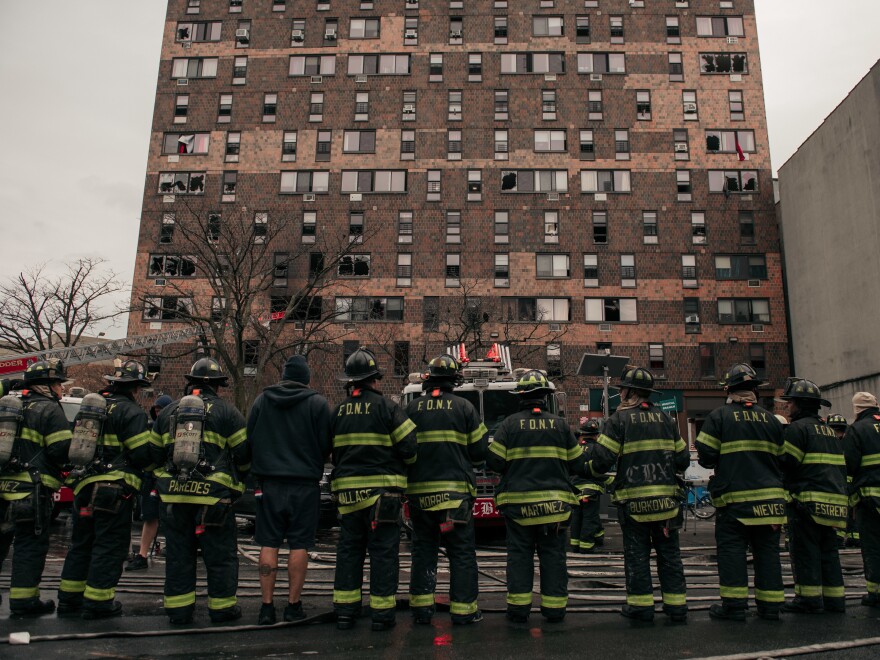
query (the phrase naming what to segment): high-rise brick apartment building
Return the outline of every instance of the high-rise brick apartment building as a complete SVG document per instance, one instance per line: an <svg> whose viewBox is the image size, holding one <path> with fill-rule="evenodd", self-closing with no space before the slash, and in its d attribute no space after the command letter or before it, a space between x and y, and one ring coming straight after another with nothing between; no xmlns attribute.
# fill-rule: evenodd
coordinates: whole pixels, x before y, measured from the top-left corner
<svg viewBox="0 0 880 660"><path fill-rule="evenodd" d="M333 378L358 342L376 349L388 374L383 384L390 394L446 343L441 326L476 309L476 328L464 339L473 354L495 341L511 343L514 359L562 376L570 414L599 407L598 382L572 375L582 354L607 348L655 371L684 419L697 419L718 404L717 380L729 363L749 361L777 387L787 374L786 326L755 15L749 0L169 0L145 188L135 284L150 299L147 311L131 315L131 334L178 326L180 307L221 297L175 233L183 213L208 218L208 235L228 218L245 216L254 228L243 249L271 238L270 260L318 252L323 238L343 236L350 247L319 299L322 312L341 310L331 328L332 348L313 352L314 384L338 399ZM320 259L313 255L284 264L252 314L260 321L301 286ZM159 386L174 390L182 366L167 346ZM294 313L284 332L295 335L312 316ZM264 348L250 343L251 357Z"/></svg>

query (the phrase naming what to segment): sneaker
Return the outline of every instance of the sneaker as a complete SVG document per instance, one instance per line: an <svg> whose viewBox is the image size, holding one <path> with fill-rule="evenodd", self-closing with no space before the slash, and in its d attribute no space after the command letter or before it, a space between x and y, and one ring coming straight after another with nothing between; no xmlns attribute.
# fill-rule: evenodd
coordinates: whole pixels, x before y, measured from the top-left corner
<svg viewBox="0 0 880 660"><path fill-rule="evenodd" d="M31 617L36 617L51 613L55 611L55 604L53 600L42 601L37 598L32 598L15 604L10 603L10 612L12 617L20 618Z"/></svg>
<svg viewBox="0 0 880 660"><path fill-rule="evenodd" d="M109 606L95 607L84 607L82 611L82 618L86 620L91 620L115 617L121 615L123 607L119 601L113 601Z"/></svg>
<svg viewBox="0 0 880 660"><path fill-rule="evenodd" d="M306 615L303 609L301 601L296 602L298 603L288 603L284 610L283 617L284 621L289 622L306 619Z"/></svg>
<svg viewBox="0 0 880 660"><path fill-rule="evenodd" d="M61 601L58 604L56 611L57 616L61 618L66 617L79 617L82 613L82 603L72 603Z"/></svg>
<svg viewBox="0 0 880 660"><path fill-rule="evenodd" d="M529 614L527 613L511 611L507 611L506 617L510 622L519 624L523 624L528 622Z"/></svg>
<svg viewBox="0 0 880 660"><path fill-rule="evenodd" d="M746 612L745 608L736 608L721 604L716 603L711 606L709 610L710 618L721 620L744 621L746 620Z"/></svg>
<svg viewBox="0 0 880 660"><path fill-rule="evenodd" d="M396 624L396 620L373 620L371 626L371 630L379 632L384 631L392 629Z"/></svg>
<svg viewBox="0 0 880 660"><path fill-rule="evenodd" d="M275 624L277 620L276 617L276 611L274 605L270 603L271 604L262 603L261 606L258 617L258 625L262 626Z"/></svg>
<svg viewBox="0 0 880 660"><path fill-rule="evenodd" d="M635 607L625 604L621 609L621 615L630 619L643 622L653 622L654 616L654 609L646 607Z"/></svg>
<svg viewBox="0 0 880 660"><path fill-rule="evenodd" d="M242 615L241 608L237 605L217 611L209 610L209 615L212 623L221 623L234 621L240 619Z"/></svg>
<svg viewBox="0 0 880 660"><path fill-rule="evenodd" d="M337 630L348 630L353 628L355 621L353 616L347 615L337 615Z"/></svg>
<svg viewBox="0 0 880 660"><path fill-rule="evenodd" d="M812 600L796 596L795 598L782 605L782 612L805 614L819 614L824 612L824 608L821 600Z"/></svg>
<svg viewBox="0 0 880 660"><path fill-rule="evenodd" d="M452 621L453 625L468 625L478 623L483 620L482 613L479 609L476 612L470 615L464 616L460 616L452 617Z"/></svg>
<svg viewBox="0 0 880 660"><path fill-rule="evenodd" d="M147 559L139 554L136 554L129 562L125 569L126 571L130 571L147 570L149 566Z"/></svg>

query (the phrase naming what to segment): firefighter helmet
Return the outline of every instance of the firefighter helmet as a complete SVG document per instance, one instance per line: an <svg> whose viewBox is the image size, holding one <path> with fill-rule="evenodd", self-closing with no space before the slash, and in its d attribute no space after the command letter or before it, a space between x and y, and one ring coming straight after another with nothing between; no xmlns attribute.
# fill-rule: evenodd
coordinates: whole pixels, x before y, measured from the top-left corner
<svg viewBox="0 0 880 660"><path fill-rule="evenodd" d="M826 422L827 425L834 429L841 430L845 430L848 425L846 418L839 414L833 413L828 415Z"/></svg>
<svg viewBox="0 0 880 660"><path fill-rule="evenodd" d="M627 388L651 392L655 392L654 387L654 376L649 370L641 367L626 367L621 375L620 380L616 386L620 389Z"/></svg>
<svg viewBox="0 0 880 660"><path fill-rule="evenodd" d="M104 376L104 379L112 383L131 383L145 385L149 385L150 381L146 378L146 370L143 364L135 360L128 360L118 367L116 367L112 376Z"/></svg>
<svg viewBox="0 0 880 660"><path fill-rule="evenodd" d="M818 402L821 406L830 407L831 403L827 400L822 398L820 388L813 382L805 379L793 378L789 378L783 393L779 398L785 401L794 400L798 400Z"/></svg>
<svg viewBox="0 0 880 660"><path fill-rule="evenodd" d="M460 375L460 364L451 354L443 354L434 358L429 362L427 376L430 379L442 379L457 380Z"/></svg>
<svg viewBox="0 0 880 660"><path fill-rule="evenodd" d="M384 373L379 369L374 353L364 348L359 348L346 360L344 373L339 378L339 380L350 383L362 381L374 378L381 379Z"/></svg>
<svg viewBox="0 0 880 660"><path fill-rule="evenodd" d="M67 379L65 368L62 361L56 358L52 358L44 361L38 361L27 367L24 376L24 380L25 386L41 384L63 383L72 382Z"/></svg>
<svg viewBox="0 0 880 660"><path fill-rule="evenodd" d="M542 397L551 391L550 383L544 373L535 369L524 372L517 382L515 390L512 391L513 394L524 395L535 395Z"/></svg>
<svg viewBox="0 0 880 660"><path fill-rule="evenodd" d="M755 389L766 385L767 383L760 380L756 372L751 365L743 363L738 363L729 368L719 384L731 390L742 389Z"/></svg>
<svg viewBox="0 0 880 660"><path fill-rule="evenodd" d="M588 419L578 430L578 435L593 436L600 434L600 426L598 422L594 419Z"/></svg>
<svg viewBox="0 0 880 660"><path fill-rule="evenodd" d="M219 362L213 358L209 357L203 357L196 361L192 366L190 373L184 376L188 382L202 382L219 386L228 386L228 378Z"/></svg>

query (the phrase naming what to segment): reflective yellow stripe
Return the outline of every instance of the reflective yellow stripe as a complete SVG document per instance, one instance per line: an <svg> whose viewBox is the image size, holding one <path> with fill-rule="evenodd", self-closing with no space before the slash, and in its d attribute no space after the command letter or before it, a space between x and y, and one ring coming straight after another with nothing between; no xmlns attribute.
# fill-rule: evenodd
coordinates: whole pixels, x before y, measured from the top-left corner
<svg viewBox="0 0 880 660"><path fill-rule="evenodd" d="M333 602L336 603L343 604L360 603L362 599L362 594L360 589L357 589L348 591L334 590L333 595Z"/></svg>
<svg viewBox="0 0 880 660"><path fill-rule="evenodd" d="M481 440L488 432L487 427L481 422L477 429L471 432L468 438L468 444L472 444L477 442Z"/></svg>
<svg viewBox="0 0 880 660"><path fill-rule="evenodd" d="M818 597L822 595L822 587L815 585L802 585L796 583L794 587L795 594L804 597Z"/></svg>
<svg viewBox="0 0 880 660"><path fill-rule="evenodd" d="M747 451L756 451L769 453L777 456L783 454L782 447L772 442L760 440L739 440L735 441L725 442L721 444L720 451L722 455Z"/></svg>
<svg viewBox="0 0 880 660"><path fill-rule="evenodd" d="M628 605L636 607L653 607L654 603L654 599L653 594L627 594L626 601Z"/></svg>
<svg viewBox="0 0 880 660"><path fill-rule="evenodd" d="M92 483L123 481L136 490L140 490L142 481L138 475L117 470L110 472L85 478L77 482L74 488L74 493L77 494L86 486Z"/></svg>
<svg viewBox="0 0 880 660"><path fill-rule="evenodd" d="M679 507L663 512L644 514L629 514L632 518L638 522L653 522L670 519L678 515Z"/></svg>
<svg viewBox="0 0 880 660"><path fill-rule="evenodd" d="M788 454L795 458L797 461L802 462L804 458L805 453L797 447L789 442L790 441L785 441L783 445L783 451Z"/></svg>
<svg viewBox="0 0 880 660"><path fill-rule="evenodd" d="M496 496L496 503L500 505L503 504L531 504L549 501L561 501L576 504L577 500L573 493L569 491L559 491L552 490L548 491L537 491L505 492L501 493Z"/></svg>
<svg viewBox="0 0 880 660"><path fill-rule="evenodd" d="M568 598L567 596L554 597L541 594L541 608L558 609L564 608L567 606Z"/></svg>
<svg viewBox="0 0 880 660"><path fill-rule="evenodd" d="M410 606L415 608L416 607L429 607L434 605L434 596L433 592L428 594L415 594L410 596Z"/></svg>
<svg viewBox="0 0 880 660"><path fill-rule="evenodd" d="M106 433L101 438L101 442L100 444L106 447L121 448L123 447L122 443L117 438L116 434Z"/></svg>
<svg viewBox="0 0 880 660"><path fill-rule="evenodd" d="M677 453L683 451L687 448L687 444L682 438L678 438L675 443L675 452Z"/></svg>
<svg viewBox="0 0 880 660"><path fill-rule="evenodd" d="M500 441L496 440L491 443L489 447L489 451L495 454L506 461L507 449Z"/></svg>
<svg viewBox="0 0 880 660"><path fill-rule="evenodd" d="M167 595L164 596L164 607L170 609L183 607L195 604L196 596L195 591L184 594L171 596Z"/></svg>
<svg viewBox="0 0 880 660"><path fill-rule="evenodd" d="M864 455L861 457L860 466L861 467L880 465L880 454L870 454L868 455Z"/></svg>
<svg viewBox="0 0 880 660"><path fill-rule="evenodd" d="M59 591L71 593L81 593L85 591L86 587L86 581L77 581L62 579L59 587Z"/></svg>
<svg viewBox="0 0 880 660"><path fill-rule="evenodd" d="M416 429L415 423L408 419L390 434L391 439L395 444L399 442Z"/></svg>
<svg viewBox="0 0 880 660"><path fill-rule="evenodd" d="M648 439L629 442L624 442L622 449L623 455L646 451L675 451L675 442L671 439Z"/></svg>
<svg viewBox="0 0 880 660"><path fill-rule="evenodd" d="M84 597L90 600L97 601L105 601L112 600L115 596L115 588L103 589L97 589L87 585L84 592Z"/></svg>
<svg viewBox="0 0 880 660"><path fill-rule="evenodd" d="M339 514L348 514L368 508L374 505L378 500L381 495L377 494L366 498L351 505L338 505Z"/></svg>
<svg viewBox="0 0 880 660"><path fill-rule="evenodd" d="M860 495L864 497L880 497L880 487L864 486L866 487L860 487L859 490Z"/></svg>
<svg viewBox="0 0 880 660"><path fill-rule="evenodd" d="M880 592L880 583L870 582L872 581L866 581L866 588L868 593L876 593Z"/></svg>
<svg viewBox="0 0 880 660"><path fill-rule="evenodd" d="M845 597L845 586L827 586L823 585L822 590L822 594L824 597L837 598L841 598Z"/></svg>
<svg viewBox="0 0 880 660"><path fill-rule="evenodd" d="M61 441L68 440L72 438L72 434L70 430L66 428L66 430L59 431L52 433L45 437L45 444L48 446Z"/></svg>
<svg viewBox="0 0 880 660"><path fill-rule="evenodd" d="M458 616L474 614L478 610L477 601L474 601L469 603L465 603L450 601L450 613L453 615L460 615Z"/></svg>
<svg viewBox="0 0 880 660"><path fill-rule="evenodd" d="M123 442L127 450L132 451L149 442L150 436L150 431L146 431L129 438Z"/></svg>
<svg viewBox="0 0 880 660"><path fill-rule="evenodd" d="M413 456L408 458L404 458L403 460L404 464L409 465L413 465L417 460L417 456L415 455Z"/></svg>
<svg viewBox="0 0 880 660"><path fill-rule="evenodd" d="M202 440L207 443L215 445L224 448L228 446L228 440L217 432L205 430L202 435ZM173 443L173 438L171 440Z"/></svg>
<svg viewBox="0 0 880 660"><path fill-rule="evenodd" d="M570 519L571 511L544 516L515 519L516 523L522 526L530 526L540 524L546 524L560 522Z"/></svg>
<svg viewBox="0 0 880 660"><path fill-rule="evenodd" d="M700 432L695 442L698 443L703 444L717 451L721 446L720 440L704 432Z"/></svg>
<svg viewBox="0 0 880 660"><path fill-rule="evenodd" d="M164 446L163 440L162 436L152 430L150 433L149 440L150 444L160 448Z"/></svg>
<svg viewBox="0 0 880 660"><path fill-rule="evenodd" d="M208 597L208 608L212 610L220 610L227 609L237 604L237 596L229 596L231 597L219 598Z"/></svg>
<svg viewBox="0 0 880 660"><path fill-rule="evenodd" d="M447 442L462 445L467 445L468 441L467 434L451 430L420 431L416 434L418 444L428 443Z"/></svg>
<svg viewBox="0 0 880 660"><path fill-rule="evenodd" d="M38 598L40 594L40 590L38 586L37 587L27 588L15 587L11 588L9 596L11 600L21 600L25 599Z"/></svg>
<svg viewBox="0 0 880 660"><path fill-rule="evenodd" d="M781 500L786 500L786 494L784 488L764 488L766 489L744 490L720 494L717 496L713 496L713 503L717 506L722 506L734 503L741 503L761 501L778 499Z"/></svg>
<svg viewBox="0 0 880 660"><path fill-rule="evenodd" d="M785 601L784 592L780 590L778 591L772 591L755 589L755 596L756 600L765 602L776 603L781 603Z"/></svg>
<svg viewBox="0 0 880 660"><path fill-rule="evenodd" d="M848 506L849 496L845 494L831 493L815 491L804 491L799 493L792 493L792 497L801 503L814 502L844 506Z"/></svg>
<svg viewBox="0 0 880 660"><path fill-rule="evenodd" d="M32 429L27 427L22 427L19 433L19 437L24 440L27 440L31 442L40 446L44 445L43 444L43 435Z"/></svg>
<svg viewBox="0 0 880 660"><path fill-rule="evenodd" d="M331 484L331 489L334 491L350 489L367 488L406 488L407 484L407 477L400 475L374 475L358 477L353 476L334 479Z"/></svg>
<svg viewBox="0 0 880 660"><path fill-rule="evenodd" d="M227 441L227 446L230 448L234 448L247 440L247 435L246 428L242 428L237 431L230 436Z"/></svg>
<svg viewBox="0 0 880 660"><path fill-rule="evenodd" d="M371 594L370 597L370 606L372 610L394 609L396 605L396 598L394 595L388 596L378 596Z"/></svg>
<svg viewBox="0 0 880 660"><path fill-rule="evenodd" d="M566 455L566 460L569 461L575 460L583 456L583 448L579 445L575 445L567 450Z"/></svg>
<svg viewBox="0 0 880 660"><path fill-rule="evenodd" d="M811 452L804 455L803 462L805 464L816 464L842 466L845 465L845 459L843 454L817 453Z"/></svg>
<svg viewBox="0 0 880 660"><path fill-rule="evenodd" d="M612 452L615 456L620 454L620 443L612 439L604 434L600 434L599 438L597 439L597 443Z"/></svg>
<svg viewBox="0 0 880 660"><path fill-rule="evenodd" d="M475 494L475 490L467 482L447 481L429 481L427 482L409 482L406 489L407 494L420 494L444 492L464 493Z"/></svg>
<svg viewBox="0 0 880 660"><path fill-rule="evenodd" d="M515 448L507 450L507 460L511 461L516 460L541 458L556 459L564 461L569 460L566 449L560 447L542 446L532 447Z"/></svg>
<svg viewBox="0 0 880 660"><path fill-rule="evenodd" d="M347 434L342 434L338 435L333 438L333 448L352 446L391 446L392 442L390 436L384 434L370 433L351 433Z"/></svg>
<svg viewBox="0 0 880 660"><path fill-rule="evenodd" d="M663 603L670 606L682 606L686 604L686 593L667 593L663 592L662 597Z"/></svg>
<svg viewBox="0 0 880 660"><path fill-rule="evenodd" d="M615 501L630 499L637 499L658 496L672 496L677 493L678 487L674 485L658 485L654 486L640 486L614 490L614 495Z"/></svg>
<svg viewBox="0 0 880 660"><path fill-rule="evenodd" d="M206 477L205 481L213 482L224 486L239 493L243 493L245 488L244 483L234 481L231 476L222 472L214 472Z"/></svg>
<svg viewBox="0 0 880 660"><path fill-rule="evenodd" d="M748 586L738 587L734 587L721 585L719 590L721 598L734 598L743 599L748 598Z"/></svg>
<svg viewBox="0 0 880 660"><path fill-rule="evenodd" d="M526 593L508 593L506 597L506 601L508 605L520 606L525 605L531 605L532 601L532 595L531 591Z"/></svg>
<svg viewBox="0 0 880 660"><path fill-rule="evenodd" d="M48 487L53 490L57 490L61 488L62 484L60 480L50 475L44 473L40 473L40 480L42 484Z"/></svg>

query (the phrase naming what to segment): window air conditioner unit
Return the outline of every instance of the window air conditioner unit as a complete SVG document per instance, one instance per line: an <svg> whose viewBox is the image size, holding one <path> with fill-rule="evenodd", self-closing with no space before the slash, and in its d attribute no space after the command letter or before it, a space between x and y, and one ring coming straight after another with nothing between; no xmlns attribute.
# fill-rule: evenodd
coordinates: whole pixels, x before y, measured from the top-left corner
<svg viewBox="0 0 880 660"><path fill-rule="evenodd" d="M413 29L410 29L405 31L405 39L416 39L417 37L417 31Z"/></svg>
<svg viewBox="0 0 880 660"><path fill-rule="evenodd" d="M165 286L166 284L166 279L162 278L159 278L154 280L154 285L157 286Z"/></svg>
<svg viewBox="0 0 880 660"><path fill-rule="evenodd" d="M325 40L332 40L330 41L336 40L336 30L334 29L327 29L324 36Z"/></svg>
<svg viewBox="0 0 880 660"><path fill-rule="evenodd" d="M418 0L406 0L406 5L411 6L418 6Z"/></svg>
<svg viewBox="0 0 880 660"><path fill-rule="evenodd" d="M603 323L599 325L599 331L602 332L611 332L612 330L612 325L609 323Z"/></svg>
<svg viewBox="0 0 880 660"><path fill-rule="evenodd" d="M753 288L760 287L762 282L758 279L754 279L752 280L748 280L748 286Z"/></svg>
<svg viewBox="0 0 880 660"><path fill-rule="evenodd" d="M297 321L295 322L294 323L294 328L300 330L305 328L305 324L304 321Z"/></svg>
<svg viewBox="0 0 880 660"><path fill-rule="evenodd" d="M462 37L462 32L460 31L450 31L450 39L461 39Z"/></svg>
<svg viewBox="0 0 880 660"><path fill-rule="evenodd" d="M603 78L602 74L600 73L591 73L590 76L590 81L593 82L601 82Z"/></svg>
<svg viewBox="0 0 880 660"><path fill-rule="evenodd" d="M752 324L751 327L751 331L755 333L760 333L764 332L764 325L762 324Z"/></svg>
<svg viewBox="0 0 880 660"><path fill-rule="evenodd" d="M738 42L738 37L734 36L731 36L727 37L727 43L730 44L737 44Z"/></svg>
<svg viewBox="0 0 880 660"><path fill-rule="evenodd" d="M356 83L365 83L368 81L368 77L365 73L360 75L356 75L355 80Z"/></svg>
<svg viewBox="0 0 880 660"><path fill-rule="evenodd" d="M674 151L677 153L684 153L688 152L688 144L684 142L676 142L674 146Z"/></svg>
<svg viewBox="0 0 880 660"><path fill-rule="evenodd" d="M184 86L188 85L188 79L186 78L181 78L177 80L177 85L180 86Z"/></svg>
<svg viewBox="0 0 880 660"><path fill-rule="evenodd" d="M551 323L549 326L549 330L552 332L560 332L562 328L561 324L557 323Z"/></svg>
<svg viewBox="0 0 880 660"><path fill-rule="evenodd" d="M350 193L349 198L349 200L353 202L357 202L362 201L362 193Z"/></svg>
<svg viewBox="0 0 880 660"><path fill-rule="evenodd" d="M413 104L405 104L403 107L403 113L406 114L414 114L415 112L415 105Z"/></svg>
<svg viewBox="0 0 880 660"><path fill-rule="evenodd" d="M243 28L241 29L236 29L235 34L235 39L240 43L249 43L249 29Z"/></svg>
<svg viewBox="0 0 880 660"><path fill-rule="evenodd" d="M303 195L303 201L306 202L315 202L316 198L315 194L311 193L307 193Z"/></svg>
<svg viewBox="0 0 880 660"><path fill-rule="evenodd" d="M697 103L684 103L683 107L685 114L697 114Z"/></svg>
<svg viewBox="0 0 880 660"><path fill-rule="evenodd" d="M685 323L692 324L696 324L700 323L700 320L699 315L686 315L685 318Z"/></svg>
<svg viewBox="0 0 880 660"><path fill-rule="evenodd" d="M322 83L323 79L321 75L310 76L310 83L314 84L318 84Z"/></svg>
<svg viewBox="0 0 880 660"><path fill-rule="evenodd" d="M355 330L357 326L356 325L355 323L344 323L342 327L346 330Z"/></svg>
<svg viewBox="0 0 880 660"><path fill-rule="evenodd" d="M551 192L547 194L547 200L550 201L559 201L559 193L557 192Z"/></svg>
<svg viewBox="0 0 880 660"><path fill-rule="evenodd" d="M544 76L545 81L556 81L557 77L556 73L546 73Z"/></svg>
<svg viewBox="0 0 880 660"><path fill-rule="evenodd" d="M304 41L304 31L299 29L294 29L291 34L293 41L300 42Z"/></svg>

